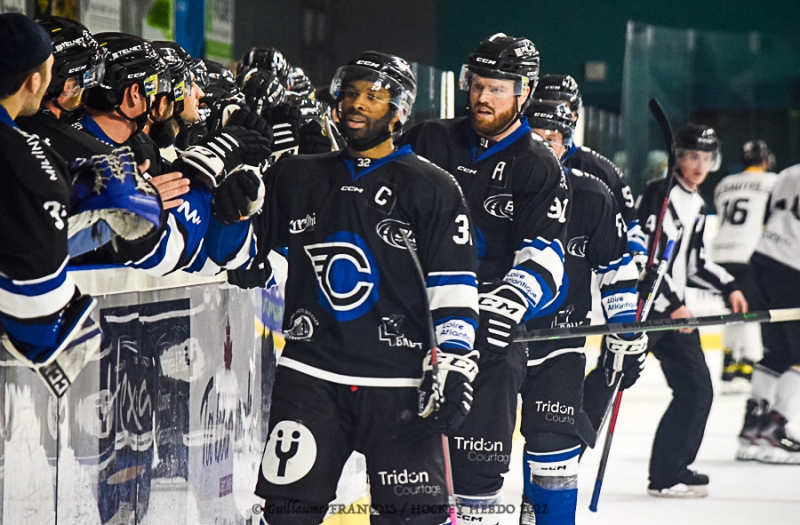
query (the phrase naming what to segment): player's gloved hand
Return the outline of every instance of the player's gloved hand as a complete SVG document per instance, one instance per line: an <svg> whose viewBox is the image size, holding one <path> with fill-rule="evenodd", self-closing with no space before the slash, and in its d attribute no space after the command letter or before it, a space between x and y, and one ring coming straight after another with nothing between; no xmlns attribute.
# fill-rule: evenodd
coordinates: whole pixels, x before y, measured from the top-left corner
<svg viewBox="0 0 800 525"><path fill-rule="evenodd" d="M473 391L472 384L478 372L478 364L479 352L475 350L462 354L436 349L437 365L432 364L432 352L429 351L423 361L423 376L418 391L419 395L418 414L429 424L429 428L436 433L451 434L458 428L470 411L473 399Z"/></svg>
<svg viewBox="0 0 800 525"><path fill-rule="evenodd" d="M271 142L273 138L272 128L263 118L245 106L233 112L225 124L227 126L239 126L257 131L266 137Z"/></svg>
<svg viewBox="0 0 800 525"><path fill-rule="evenodd" d="M207 129L210 131L214 131L228 124L229 117L238 110L244 107L247 107L243 100L240 102L229 100L224 100L209 105L209 115L207 121Z"/></svg>
<svg viewBox="0 0 800 525"><path fill-rule="evenodd" d="M174 171L179 171L191 179L197 179L202 181L212 188L216 187L226 174L242 163L246 148L239 136L247 129L240 127L233 126L219 129L208 134L197 144L187 149L173 164Z"/></svg>
<svg viewBox="0 0 800 525"><path fill-rule="evenodd" d="M230 173L213 191L212 212L217 219L224 224L229 225L253 215L259 211L263 205L265 193L265 188L259 170L250 166L242 165Z"/></svg>
<svg viewBox="0 0 800 525"><path fill-rule="evenodd" d="M105 223L110 230L112 240L116 238L132 241L144 238L163 225L163 209L161 200L154 186L148 182L138 170L133 153L127 146L114 150L109 155L98 155L88 159L81 159L73 164L71 168L74 175L72 203L73 213L68 220L68 238L73 239L81 232L86 232L100 222Z"/></svg>
<svg viewBox="0 0 800 525"><path fill-rule="evenodd" d="M300 109L289 104L283 103L261 114L272 127L273 131L273 155L270 161L270 165L284 155L293 155L298 153L300 142L300 131L302 115Z"/></svg>
<svg viewBox="0 0 800 525"><path fill-rule="evenodd" d="M300 131L299 144L299 154L313 154L324 153L332 151L332 145L331 138L325 135L322 126L318 120L311 120L302 127Z"/></svg>
<svg viewBox="0 0 800 525"><path fill-rule="evenodd" d="M621 391L631 387L638 379L644 368L648 341L646 333L640 332L632 334L612 334L604 337L604 346L602 359L607 385L612 386L617 380L620 373L622 374L620 386Z"/></svg>
<svg viewBox="0 0 800 525"><path fill-rule="evenodd" d="M527 301L521 292L514 286L500 280L487 286L482 286L479 296L479 310L480 316L478 329L475 339L475 348L481 353L482 361L504 356L509 349L512 342L514 327L520 323L527 308Z"/></svg>

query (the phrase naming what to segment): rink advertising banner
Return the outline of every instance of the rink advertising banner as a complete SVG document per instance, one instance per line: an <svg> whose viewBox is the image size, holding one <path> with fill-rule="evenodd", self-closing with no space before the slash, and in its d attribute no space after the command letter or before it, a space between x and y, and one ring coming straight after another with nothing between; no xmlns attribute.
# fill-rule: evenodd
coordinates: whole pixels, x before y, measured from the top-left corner
<svg viewBox="0 0 800 525"><path fill-rule="evenodd" d="M205 27L206 31L205 42L205 58L225 64L229 63L233 58L234 0L207 0L205 16L206 20Z"/></svg>

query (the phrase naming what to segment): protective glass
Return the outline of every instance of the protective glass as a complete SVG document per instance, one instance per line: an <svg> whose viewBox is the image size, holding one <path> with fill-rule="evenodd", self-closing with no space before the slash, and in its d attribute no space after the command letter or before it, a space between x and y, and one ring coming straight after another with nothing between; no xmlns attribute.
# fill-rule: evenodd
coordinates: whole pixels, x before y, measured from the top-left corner
<svg viewBox="0 0 800 525"><path fill-rule="evenodd" d="M520 96L524 94L529 84L528 78L518 75L479 68L469 64L462 65L459 80L459 89L463 91L472 91L475 89L479 89L496 98L503 98L515 96ZM514 84L491 82L481 82L482 79L495 80L510 80ZM508 84L506 88L500 86Z"/></svg>

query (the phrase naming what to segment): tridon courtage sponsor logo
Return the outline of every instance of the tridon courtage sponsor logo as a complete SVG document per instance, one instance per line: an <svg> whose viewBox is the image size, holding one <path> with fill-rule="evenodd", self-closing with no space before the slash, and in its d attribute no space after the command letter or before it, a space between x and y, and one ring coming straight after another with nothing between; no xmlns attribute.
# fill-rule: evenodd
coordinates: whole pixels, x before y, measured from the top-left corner
<svg viewBox="0 0 800 525"><path fill-rule="evenodd" d="M535 403L537 412L541 413L545 413L545 420L557 423L563 423L574 424L575 422L574 418L575 414L574 407L557 402L545 401L536 401Z"/></svg>
<svg viewBox="0 0 800 525"><path fill-rule="evenodd" d="M435 496L442 493L442 489L441 485L430 483L429 475L426 471L414 472L409 472L406 468L401 471L393 470L391 472L385 471L378 472L378 477L382 486L393 486L393 490L394 494L399 496L422 495L430 495Z"/></svg>
<svg viewBox="0 0 800 525"><path fill-rule="evenodd" d="M499 194L487 198L484 202L484 209L491 215L495 217L511 220L513 219L514 205L512 195L508 194Z"/></svg>
<svg viewBox="0 0 800 525"><path fill-rule="evenodd" d="M284 338L288 340L311 340L315 331L315 327L319 326L319 322L312 313L304 309L299 309L293 313L289 319L289 328L283 331Z"/></svg>
<svg viewBox="0 0 800 525"><path fill-rule="evenodd" d="M316 223L316 218L315 213L306 215L305 217L299 219L291 220L289 224L289 230L291 234L297 234L301 233L305 231L314 231Z"/></svg>
<svg viewBox="0 0 800 525"><path fill-rule="evenodd" d="M406 250L407 248L403 238L404 232L413 248L416 249L416 244L415 235L409 224L395 219L385 219L376 224L376 232L384 242L395 248Z"/></svg>
<svg viewBox="0 0 800 525"><path fill-rule="evenodd" d="M454 436L453 438L456 444L456 450L467 452L467 458L469 461L484 462L498 462L506 464L510 463L510 454L503 454L504 449L502 441L493 441L482 438L469 438Z"/></svg>

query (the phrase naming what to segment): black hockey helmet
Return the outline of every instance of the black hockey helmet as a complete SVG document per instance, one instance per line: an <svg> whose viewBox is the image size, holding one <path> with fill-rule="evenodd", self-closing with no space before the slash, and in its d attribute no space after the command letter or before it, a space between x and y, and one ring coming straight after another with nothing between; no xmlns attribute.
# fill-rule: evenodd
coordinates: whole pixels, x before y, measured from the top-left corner
<svg viewBox="0 0 800 525"><path fill-rule="evenodd" d="M209 73L205 60L198 58L192 58L190 62L190 69L193 76L194 83L204 91L208 89L210 82Z"/></svg>
<svg viewBox="0 0 800 525"><path fill-rule="evenodd" d="M534 98L544 100L554 100L567 102L572 112L578 112L582 106L582 100L578 85L574 78L570 75L556 74L547 74L540 78L533 95Z"/></svg>
<svg viewBox="0 0 800 525"><path fill-rule="evenodd" d="M125 89L134 84L139 84L148 102L148 114L150 107L150 96L171 92L171 84L167 65L149 42L137 36L121 33L108 32L94 35L100 46L107 51L105 73L99 84L89 90L90 105L95 106L94 101L99 102L108 109L118 108L121 103Z"/></svg>
<svg viewBox="0 0 800 525"><path fill-rule="evenodd" d="M408 62L397 56L375 51L365 51L346 65L338 68L331 82L330 90L331 94L337 101L341 101L350 83L354 81L367 81L373 83L371 89L376 91L382 88L387 90L391 97L389 102L395 109L399 117L400 125L405 124L410 116L417 93L417 85L415 76Z"/></svg>
<svg viewBox="0 0 800 525"><path fill-rule="evenodd" d="M218 62L207 60L205 63L208 75L208 86L204 89L206 97L213 103L223 100L241 99L243 101L242 97L234 76L230 70Z"/></svg>
<svg viewBox="0 0 800 525"><path fill-rule="evenodd" d="M475 50L469 55L468 62L462 66L459 81L460 90L468 91L470 87L472 74L487 78L514 80L514 96L521 96L527 87L533 92L538 81L540 61L539 52L531 40L519 37L510 37L501 32L491 36L479 44Z"/></svg>
<svg viewBox="0 0 800 525"><path fill-rule="evenodd" d="M302 68L295 66L290 66L287 78L287 90L298 95L308 97L314 93L314 87L310 80Z"/></svg>
<svg viewBox="0 0 800 525"><path fill-rule="evenodd" d="M575 125L572 119L572 112L566 102L549 100L540 100L536 99L526 109L524 113L528 118L530 128L557 131L561 133L564 141L564 145L568 146L572 138L575 129Z"/></svg>
<svg viewBox="0 0 800 525"><path fill-rule="evenodd" d="M184 98L192 95L191 57L187 51L179 45L173 42L167 41L153 41L152 44L154 48L168 66L171 86L171 93L165 95L176 104L172 116L178 116L184 111Z"/></svg>
<svg viewBox="0 0 800 525"><path fill-rule="evenodd" d="M254 47L248 52L244 54L237 64L236 77L240 87L243 87L244 76L253 69L259 69L271 72L285 85L289 70L289 65L284 56L280 51L274 48Z"/></svg>
<svg viewBox="0 0 800 525"><path fill-rule="evenodd" d="M776 161L775 156L764 140L752 140L744 143L742 150L742 161L745 167L760 166L766 161L768 164L768 170L773 170Z"/></svg>
<svg viewBox="0 0 800 525"><path fill-rule="evenodd" d="M721 143L714 129L707 126L692 123L688 123L675 134L674 139L674 145L676 157L680 157L686 150L695 150L713 153L711 172L717 171L721 165Z"/></svg>
<svg viewBox="0 0 800 525"><path fill-rule="evenodd" d="M98 43L85 26L71 19L55 16L49 16L37 19L38 23L46 30L52 39L54 60L52 71L52 79L46 92L45 99L53 99L62 94L67 79L76 78L76 92L70 96L77 94L77 88L91 88L98 84L104 73L106 51L100 47Z"/></svg>

